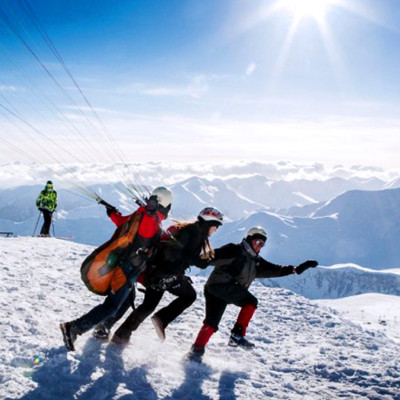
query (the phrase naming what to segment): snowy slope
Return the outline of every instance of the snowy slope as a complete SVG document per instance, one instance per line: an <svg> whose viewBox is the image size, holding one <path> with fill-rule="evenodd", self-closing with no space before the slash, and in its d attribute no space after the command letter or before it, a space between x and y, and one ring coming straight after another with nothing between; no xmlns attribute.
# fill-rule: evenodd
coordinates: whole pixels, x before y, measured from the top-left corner
<svg viewBox="0 0 400 400"><path fill-rule="evenodd" d="M258 345L252 352L228 348L226 344L229 330L237 314L237 307L228 307L219 331L212 337L203 365L181 362L201 324L204 313L204 304L201 292L205 278L195 278L195 285L199 294L197 301L182 317L167 329L167 340L161 346L149 320L133 335L130 346L123 348L97 341L88 334L78 338L76 352L66 354L58 327L58 322L78 317L103 299L88 292L80 280L79 267L82 260L93 248L68 241L33 238L0 238L0 304L3 311L0 315L0 398L32 400L87 399L105 400L116 399L203 399L307 399L351 399L400 400L400 346L380 332L368 331L333 312L287 290L253 285L252 292L260 299L259 307L248 330L248 337Z"/></svg>
<svg viewBox="0 0 400 400"><path fill-rule="evenodd" d="M393 339L400 343L400 297L397 296L372 293L363 294L339 299L329 300L316 300L315 303L333 308L354 322L360 324L368 329L372 329L384 332Z"/></svg>

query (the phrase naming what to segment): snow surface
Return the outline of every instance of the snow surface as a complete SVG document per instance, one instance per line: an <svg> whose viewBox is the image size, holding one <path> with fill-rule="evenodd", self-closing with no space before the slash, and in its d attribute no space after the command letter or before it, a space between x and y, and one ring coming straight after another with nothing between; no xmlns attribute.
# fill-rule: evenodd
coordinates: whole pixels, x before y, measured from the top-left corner
<svg viewBox="0 0 400 400"><path fill-rule="evenodd" d="M0 398L32 400L61 399L141 399L221 399L225 400L242 399L351 399L400 400L400 345L381 332L365 329L328 308L320 306L285 289L253 285L251 291L259 298L259 306L248 330L248 338L256 343L256 348L248 352L227 347L228 334L238 312L237 307L229 306L218 331L211 339L202 365L184 362L183 359L200 327L204 316L204 300L201 292L206 278L198 277L193 279L199 296L192 307L168 328L166 341L160 345L149 319L132 336L131 344L124 348L98 341L88 333L77 339L76 352L66 353L58 326L59 322L77 318L103 299L90 293L80 280L79 268L83 259L94 249L90 246L51 238L21 238L0 238L0 303L3 311L0 316ZM162 305L172 297L165 296Z"/></svg>
<svg viewBox="0 0 400 400"><path fill-rule="evenodd" d="M333 308L338 311L347 318L363 326L368 329L373 329L383 332L397 342L400 343L400 296L387 295L375 293L366 293L360 295L331 300L316 300L315 303Z"/></svg>

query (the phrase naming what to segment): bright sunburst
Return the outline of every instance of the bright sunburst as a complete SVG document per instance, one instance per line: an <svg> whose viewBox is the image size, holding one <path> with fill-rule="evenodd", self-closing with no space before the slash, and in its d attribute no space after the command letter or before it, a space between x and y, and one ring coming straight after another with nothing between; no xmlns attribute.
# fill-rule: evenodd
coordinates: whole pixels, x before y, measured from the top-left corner
<svg viewBox="0 0 400 400"><path fill-rule="evenodd" d="M336 3L337 3L337 0L278 0L277 7L287 10L292 13L295 20L299 20L307 17L311 17L320 22L323 20L330 7Z"/></svg>
<svg viewBox="0 0 400 400"><path fill-rule="evenodd" d="M281 40L279 52L276 58L274 67L270 74L270 88L274 87L288 59L291 50L292 44L296 36L307 35L309 41L319 37L321 38L325 48L325 52L332 66L332 70L338 82L340 82L343 69L343 63L340 51L337 46L332 33L337 27L340 22L337 18L330 18L332 13L339 10L344 10L373 22L379 23L375 16L357 0L259 0L260 6L248 14L247 18L243 19L236 29L236 34L246 31L257 25L268 23L270 19L276 18L280 18L283 23L287 24L287 32L285 37Z"/></svg>

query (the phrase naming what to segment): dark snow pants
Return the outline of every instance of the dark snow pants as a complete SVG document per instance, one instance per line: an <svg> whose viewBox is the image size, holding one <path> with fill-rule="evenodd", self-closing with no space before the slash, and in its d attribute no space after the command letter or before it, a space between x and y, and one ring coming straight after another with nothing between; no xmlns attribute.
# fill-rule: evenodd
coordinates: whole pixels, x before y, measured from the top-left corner
<svg viewBox="0 0 400 400"><path fill-rule="evenodd" d="M247 305L252 305L257 308L258 301L257 298L253 295L243 286L235 282L230 282L228 283L218 283L205 286L204 291L206 306L206 315L204 321L204 323L212 327L217 331L220 322L228 304L233 304L239 307L244 307Z"/></svg>
<svg viewBox="0 0 400 400"><path fill-rule="evenodd" d="M44 220L40 233L42 235L49 235L52 218L52 212L48 210L44 209L41 210Z"/></svg>
<svg viewBox="0 0 400 400"><path fill-rule="evenodd" d="M134 310L135 291L135 287L133 287L128 297L122 304L115 314L109 318L108 318L99 323L110 330L114 326L117 321L119 321L128 310L131 306Z"/></svg>
<svg viewBox="0 0 400 400"><path fill-rule="evenodd" d="M167 306L161 309L155 314L161 321L164 327L165 327L171 322L193 303L196 299L196 292L190 282L185 277L176 283L170 288L167 291L178 297ZM153 312L159 303L165 291L157 290L150 288L146 288L144 299L142 304L135 309L117 331L115 335L122 337L130 336L131 332L137 329L140 324Z"/></svg>
<svg viewBox="0 0 400 400"><path fill-rule="evenodd" d="M128 282L117 291L108 295L103 303L95 307L86 314L76 320L72 321L73 328L77 333L82 334L86 332L98 324L103 321L117 316L118 315L122 316L121 312L125 306L124 313L129 308L130 302L129 298L131 290L134 290L134 286L131 286Z"/></svg>

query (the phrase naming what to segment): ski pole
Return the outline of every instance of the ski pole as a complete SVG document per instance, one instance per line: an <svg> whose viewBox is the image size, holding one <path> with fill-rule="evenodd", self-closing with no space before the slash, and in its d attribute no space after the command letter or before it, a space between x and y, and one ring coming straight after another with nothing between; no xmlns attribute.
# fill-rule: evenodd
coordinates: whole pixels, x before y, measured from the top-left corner
<svg viewBox="0 0 400 400"><path fill-rule="evenodd" d="M39 211L39 215L35 226L34 231L32 235L32 237L34 236L38 225L41 213L41 211Z"/></svg>

